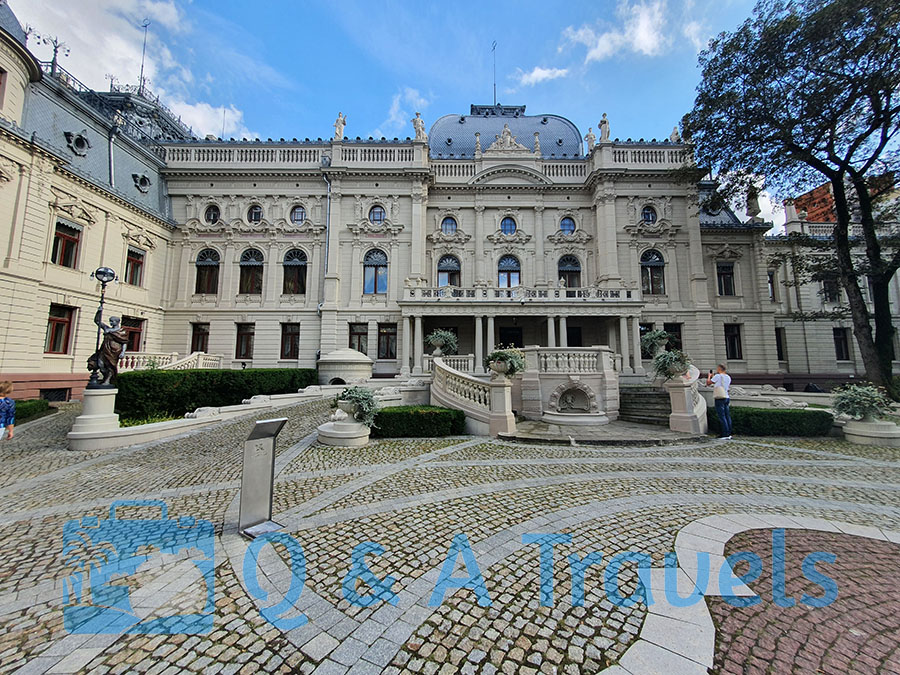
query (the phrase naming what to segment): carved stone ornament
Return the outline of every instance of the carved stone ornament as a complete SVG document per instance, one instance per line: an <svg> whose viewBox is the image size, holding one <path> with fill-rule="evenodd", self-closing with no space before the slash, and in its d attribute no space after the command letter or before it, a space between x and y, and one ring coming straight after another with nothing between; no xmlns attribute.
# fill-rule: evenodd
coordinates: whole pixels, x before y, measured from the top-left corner
<svg viewBox="0 0 900 675"><path fill-rule="evenodd" d="M575 413L579 412L586 413L596 412L598 408L596 396L592 389L580 381L570 377L569 381L561 384L553 391L548 401L550 409L559 412Z"/></svg>
<svg viewBox="0 0 900 675"><path fill-rule="evenodd" d="M524 233L521 229L517 229L514 233L506 235L499 229L492 234L487 236L486 239L494 244L508 245L511 244L524 244L528 242L532 239L532 235Z"/></svg>
<svg viewBox="0 0 900 675"><path fill-rule="evenodd" d="M710 245L706 247L708 257L719 260L736 260L742 257L742 253L739 249L732 247L729 243L724 243L718 246Z"/></svg>
<svg viewBox="0 0 900 675"><path fill-rule="evenodd" d="M150 178L145 174L138 174L136 173L131 175L135 186L141 193L148 193L152 184Z"/></svg>
<svg viewBox="0 0 900 675"><path fill-rule="evenodd" d="M440 228L427 236L427 239L434 244L464 244L471 239L471 235L468 234L459 229L451 234L444 233Z"/></svg>
<svg viewBox="0 0 900 675"><path fill-rule="evenodd" d="M0 185L13 181L14 178L20 169L20 165L5 157L0 156Z"/></svg>
<svg viewBox="0 0 900 675"><path fill-rule="evenodd" d="M397 224L387 219L379 223L373 223L367 219L364 219L359 222L348 224L348 229L356 236L366 235L389 234L392 238L397 236L405 227L401 224Z"/></svg>
<svg viewBox="0 0 900 675"><path fill-rule="evenodd" d="M127 242L135 245L139 248L146 250L154 249L156 247L151 237L143 231L136 229L123 232L123 237Z"/></svg>
<svg viewBox="0 0 900 675"><path fill-rule="evenodd" d="M496 140L487 149L483 154L488 154L533 153L527 147L517 142L516 137L511 134L508 124L504 124L501 134L495 136Z"/></svg>
<svg viewBox="0 0 900 675"><path fill-rule="evenodd" d="M640 220L625 225L624 229L635 238L640 237L660 237L667 236L670 238L678 231L668 219L659 219L654 222Z"/></svg>
<svg viewBox="0 0 900 675"><path fill-rule="evenodd" d="M570 244L577 244L582 245L592 240L594 236L581 229L577 229L571 233L565 233L561 229L547 236L547 240L557 245Z"/></svg>
<svg viewBox="0 0 900 675"><path fill-rule="evenodd" d="M90 141L87 135L87 130L84 129L80 132L67 131L63 133L68 147L73 153L79 156L86 156L91 147Z"/></svg>
<svg viewBox="0 0 900 675"><path fill-rule="evenodd" d="M76 196L51 188L53 193L56 198L53 204L57 212L65 215L77 222L91 224L96 223L96 214L94 210L86 206L83 201Z"/></svg>

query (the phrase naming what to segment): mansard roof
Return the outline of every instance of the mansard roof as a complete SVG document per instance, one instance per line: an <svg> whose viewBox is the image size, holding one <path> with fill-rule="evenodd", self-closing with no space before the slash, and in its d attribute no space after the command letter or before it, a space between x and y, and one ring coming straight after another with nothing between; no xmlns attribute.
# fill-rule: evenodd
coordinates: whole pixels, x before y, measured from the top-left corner
<svg viewBox="0 0 900 675"><path fill-rule="evenodd" d="M0 27L24 47L26 44L27 37L25 32L6 0L0 0Z"/></svg>
<svg viewBox="0 0 900 675"><path fill-rule="evenodd" d="M577 127L566 118L556 115L525 115L525 106L479 105L472 104L469 115L447 115L440 118L432 125L429 134L430 155L434 158L473 158L475 150L475 134L480 132L482 150L486 150L502 132L504 125L508 124L511 132L518 142L530 150L534 150L534 133L538 131L542 157L555 159L583 157L582 137Z"/></svg>

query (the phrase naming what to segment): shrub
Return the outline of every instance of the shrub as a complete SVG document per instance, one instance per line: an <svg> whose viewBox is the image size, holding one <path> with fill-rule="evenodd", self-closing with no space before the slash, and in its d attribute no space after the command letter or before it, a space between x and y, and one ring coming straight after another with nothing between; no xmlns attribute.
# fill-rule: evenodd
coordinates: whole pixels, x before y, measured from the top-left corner
<svg viewBox="0 0 900 675"><path fill-rule="evenodd" d="M217 407L240 404L243 399L256 395L265 395L293 393L304 387L318 383L315 369L247 369L243 370L151 370L122 373L118 378L117 412L124 418L143 419L163 416L179 417L200 407Z"/></svg>
<svg viewBox="0 0 900 675"><path fill-rule="evenodd" d="M514 347L508 347L495 350L486 356L484 363L485 367L489 367L490 362L503 362L507 363L507 369L506 376L511 376L525 369L524 353L519 349Z"/></svg>
<svg viewBox="0 0 900 675"><path fill-rule="evenodd" d="M749 436L825 436L829 434L833 425L833 417L829 412L822 410L792 409L768 409L730 406L734 434ZM714 408L710 407L707 412L710 431L718 433L720 429L719 421Z"/></svg>
<svg viewBox="0 0 900 675"><path fill-rule="evenodd" d="M42 399L29 399L25 400L16 401L16 423L20 424L43 416L50 411L49 401Z"/></svg>
<svg viewBox="0 0 900 675"><path fill-rule="evenodd" d="M408 437L436 437L452 435L461 435L465 433L465 414L460 410L424 405L419 406L398 406L382 408L376 414L372 436L385 438Z"/></svg>
<svg viewBox="0 0 900 675"><path fill-rule="evenodd" d="M837 389L832 393L833 411L838 414L845 414L854 419L870 417L879 417L891 411L892 402L881 388L871 385L848 385Z"/></svg>
<svg viewBox="0 0 900 675"><path fill-rule="evenodd" d="M356 410L353 416L356 421L370 428L374 425L376 411L378 406L372 390L364 387L353 386L346 388L333 399L332 406L337 408L337 404L340 400L352 402L356 405Z"/></svg>
<svg viewBox="0 0 900 675"><path fill-rule="evenodd" d="M652 355L652 362L655 375L667 380L682 375L687 372L691 363L690 355L677 348L664 349L667 344L672 345L675 336L661 329L657 329L647 332L640 340L642 350Z"/></svg>

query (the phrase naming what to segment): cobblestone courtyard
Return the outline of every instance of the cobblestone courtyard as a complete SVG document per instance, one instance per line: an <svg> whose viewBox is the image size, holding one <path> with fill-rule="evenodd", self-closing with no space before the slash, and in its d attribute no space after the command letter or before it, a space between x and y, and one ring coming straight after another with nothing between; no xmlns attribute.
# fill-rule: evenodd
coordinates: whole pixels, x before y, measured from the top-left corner
<svg viewBox="0 0 900 675"><path fill-rule="evenodd" d="M291 578L284 547L265 547L259 557L259 592L250 595L244 565L247 542L236 533L242 442L253 423L250 418L225 423L173 440L116 451L78 453L65 450L64 436L78 410L72 407L19 429L15 442L0 444L0 672L41 673L315 672L320 673L633 673L900 673L900 598L894 576L900 565L900 449L858 447L838 440L760 439L653 447L533 446L472 438L374 441L362 450L317 446L311 433L328 415L327 403L317 402L259 415L289 418L276 448L275 519L303 546L306 582L294 608L281 618L306 615L305 625L275 627L259 611L279 603ZM213 629L197 635L77 634L66 631L63 618L64 593L72 588L63 553L63 527L67 521L107 517L113 500L164 500L170 519L185 516L212 521L215 533ZM682 563L682 554L709 550L713 561L739 551L754 551L763 559L763 573L748 585L763 601L741 608L712 595L686 609L673 609L664 602L617 605L604 590L603 566L617 553L632 551L649 556L654 568L663 568L665 553L679 550L679 586L697 575ZM205 588L191 561L163 554L128 579L136 612L142 617L202 612ZM482 607L472 589L450 590L438 606L428 604L454 537L463 532L471 546L492 603ZM366 540L380 543L385 553L365 557L378 579L393 575L397 604L353 605L344 598L353 548ZM808 607L798 598L822 592L799 572L804 555L816 550L835 552L836 562L817 567L838 583L838 599L829 607ZM773 528L785 528L786 594L798 600L788 608L773 603ZM523 543L522 535L555 533L552 598L542 604L539 545ZM624 597L643 588L658 599L664 595L656 573L643 585L633 564L622 567L618 590ZM584 605L573 601L572 559L603 552L603 562L584 569ZM151 518L157 509L122 508L122 517ZM368 584L349 585L361 594L372 593Z"/></svg>

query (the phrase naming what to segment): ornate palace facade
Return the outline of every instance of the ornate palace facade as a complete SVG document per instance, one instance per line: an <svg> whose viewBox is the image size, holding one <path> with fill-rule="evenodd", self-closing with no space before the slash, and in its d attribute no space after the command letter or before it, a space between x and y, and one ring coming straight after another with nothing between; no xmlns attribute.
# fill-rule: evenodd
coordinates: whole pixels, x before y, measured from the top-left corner
<svg viewBox="0 0 900 675"><path fill-rule="evenodd" d="M0 231L5 251L0 277L3 378L13 378L31 395L77 395L86 378L85 360L94 348L98 287L89 274L101 264L115 268L121 280L108 293L108 313L124 316L132 352L185 355L195 351L221 355L225 367L313 367L319 354L350 346L369 354L380 377L428 371L423 337L435 327L453 330L477 369L495 345L612 346L621 374L643 375L639 335L652 327L669 329L702 368L727 361L731 372L772 382L848 377L863 372L847 324L790 322L789 312L835 300L818 288L782 286L791 271L769 267L768 222L700 208L701 193L712 186L678 181L687 157L676 131L666 141L613 140L605 114L595 137L556 115L527 115L524 106L481 106L436 120L428 132L417 115L412 140L347 138L340 116L332 139L261 141L198 140L144 90L91 91L58 66L35 61L9 8L0 2L3 84L0 130Z"/></svg>

